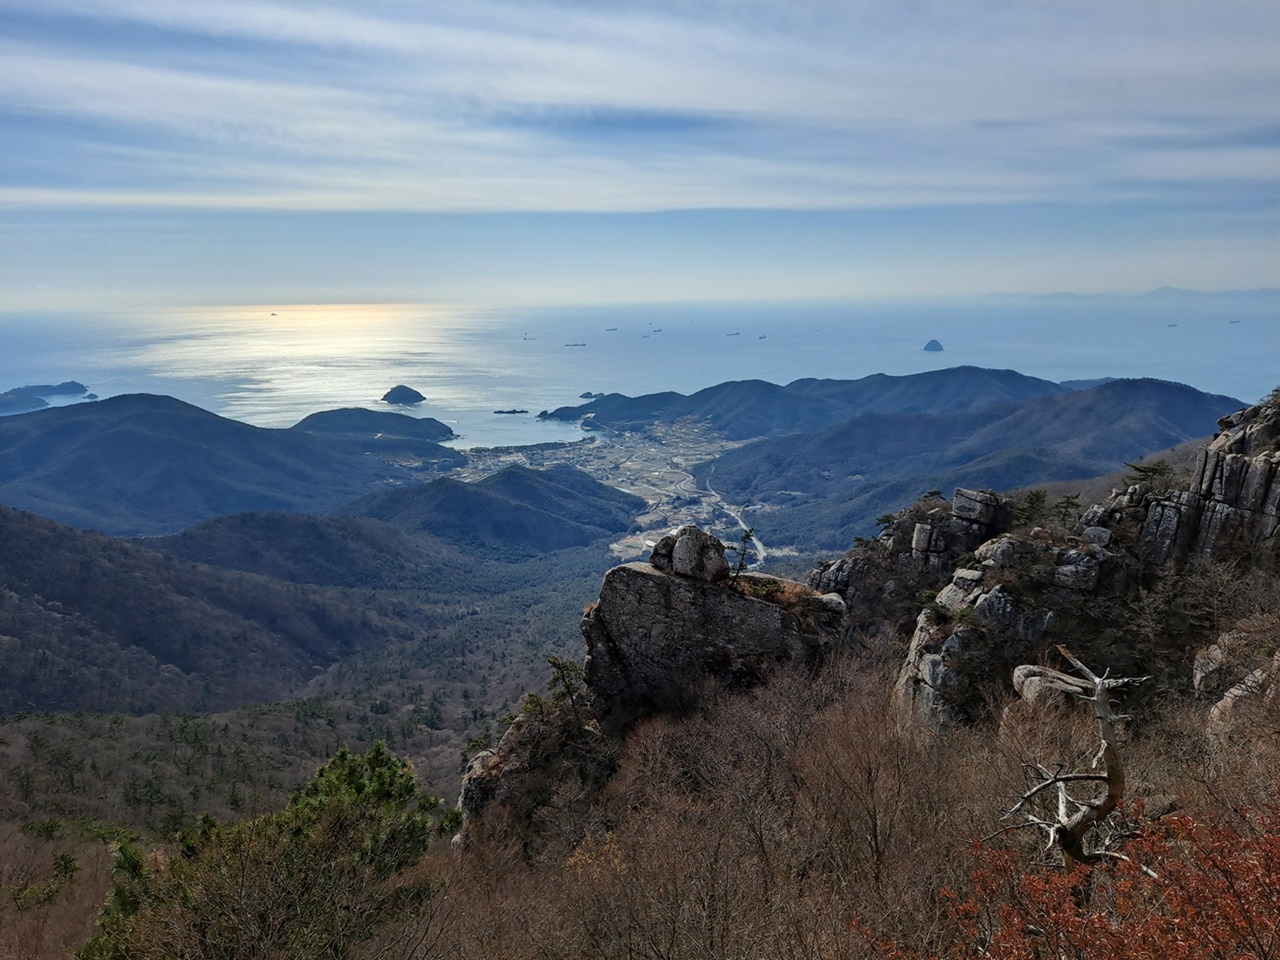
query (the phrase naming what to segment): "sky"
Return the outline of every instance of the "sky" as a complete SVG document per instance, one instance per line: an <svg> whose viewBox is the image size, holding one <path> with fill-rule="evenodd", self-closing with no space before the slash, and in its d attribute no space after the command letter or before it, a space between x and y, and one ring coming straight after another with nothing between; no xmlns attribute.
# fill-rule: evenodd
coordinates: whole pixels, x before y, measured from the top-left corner
<svg viewBox="0 0 1280 960"><path fill-rule="evenodd" d="M944 296L1005 292L1139 293L1164 285L1215 291L1280 286L1280 3L1270 0L1071 2L653 3L335 3L169 0L0 0L0 313L197 303L404 302L514 304Z"/></svg>

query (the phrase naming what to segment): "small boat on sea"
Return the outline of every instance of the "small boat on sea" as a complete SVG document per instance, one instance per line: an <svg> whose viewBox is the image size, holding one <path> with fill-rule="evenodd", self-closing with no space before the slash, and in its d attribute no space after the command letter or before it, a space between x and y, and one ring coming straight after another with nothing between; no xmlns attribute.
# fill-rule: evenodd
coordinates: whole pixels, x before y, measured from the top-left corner
<svg viewBox="0 0 1280 960"><path fill-rule="evenodd" d="M762 340L767 339L767 335L766 335L761 334L757 339Z"/></svg>
<svg viewBox="0 0 1280 960"><path fill-rule="evenodd" d="M731 332L733 333L729 333L725 334L727 337L731 337L740 336L740 332Z"/></svg>
<svg viewBox="0 0 1280 960"><path fill-rule="evenodd" d="M565 346L568 347L585 347L587 344L584 342L580 342L578 343L566 343Z"/></svg>
<svg viewBox="0 0 1280 960"><path fill-rule="evenodd" d="M614 332L618 330L618 328L616 327L605 328L606 333L607 332Z"/></svg>

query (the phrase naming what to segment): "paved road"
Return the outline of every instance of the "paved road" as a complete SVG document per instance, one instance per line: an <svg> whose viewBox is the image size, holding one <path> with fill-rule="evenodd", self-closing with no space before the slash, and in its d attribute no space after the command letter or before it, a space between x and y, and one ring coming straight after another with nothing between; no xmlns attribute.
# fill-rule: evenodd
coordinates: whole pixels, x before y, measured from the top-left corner
<svg viewBox="0 0 1280 960"><path fill-rule="evenodd" d="M712 463L708 477L705 489L717 502L722 510L731 516L744 532L751 530L751 526L744 521L740 512L729 505L722 498L713 488L710 481L715 468ZM759 568L764 562L767 556L765 544L753 532L750 539L757 558L753 563L747 565L747 569L753 570ZM679 486L683 487L684 480ZM693 480L691 475L688 480Z"/></svg>

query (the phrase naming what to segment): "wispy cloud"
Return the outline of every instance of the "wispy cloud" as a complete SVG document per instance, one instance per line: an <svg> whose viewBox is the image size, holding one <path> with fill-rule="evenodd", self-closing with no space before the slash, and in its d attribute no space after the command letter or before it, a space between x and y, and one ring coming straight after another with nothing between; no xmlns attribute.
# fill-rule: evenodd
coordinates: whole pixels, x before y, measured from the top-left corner
<svg viewBox="0 0 1280 960"><path fill-rule="evenodd" d="M0 129L8 148L56 151L50 162L0 166L0 201L27 206L97 205L355 210L628 211L722 207L816 209L1107 200L1123 181L1126 196L1160 196L1170 183L1210 195L1245 182L1274 200L1280 148L1273 136L1280 75L1280 8L1272 3L577 4L573 3L361 4L98 0L2 4L0 20Z"/></svg>

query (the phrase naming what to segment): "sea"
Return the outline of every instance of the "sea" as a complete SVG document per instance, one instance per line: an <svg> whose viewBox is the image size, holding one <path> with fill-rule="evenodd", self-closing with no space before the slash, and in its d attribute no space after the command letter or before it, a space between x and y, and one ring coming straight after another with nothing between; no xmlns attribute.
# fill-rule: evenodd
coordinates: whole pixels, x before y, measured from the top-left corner
<svg viewBox="0 0 1280 960"><path fill-rule="evenodd" d="M583 394L616 392L634 396L668 390L687 394L725 381L759 379L782 385L800 378L853 379L877 373L899 375L965 365L1014 370L1054 381L1116 377L1155 377L1254 402L1280 384L1280 290L1209 295L1186 292L1130 297L1061 295L805 302L670 303L528 308L416 304L271 304L95 312L0 315L0 389L76 379L100 398L139 391L173 396L227 417L266 427L286 427L317 411L346 407L393 410L379 398L400 383L425 395L423 403L396 411L441 419L455 430L458 448L520 445L581 438L576 424L537 420L538 412L585 402ZM922 349L932 339L943 345L937 353Z"/></svg>

